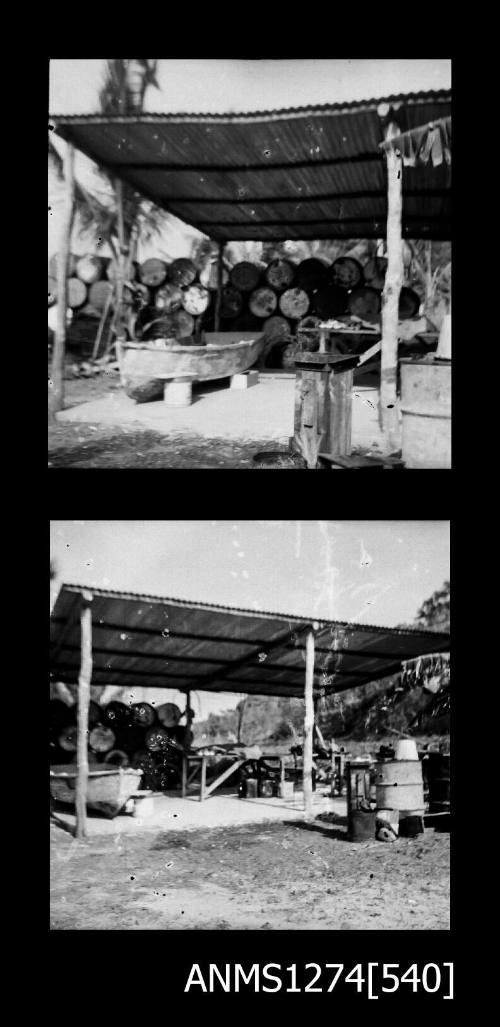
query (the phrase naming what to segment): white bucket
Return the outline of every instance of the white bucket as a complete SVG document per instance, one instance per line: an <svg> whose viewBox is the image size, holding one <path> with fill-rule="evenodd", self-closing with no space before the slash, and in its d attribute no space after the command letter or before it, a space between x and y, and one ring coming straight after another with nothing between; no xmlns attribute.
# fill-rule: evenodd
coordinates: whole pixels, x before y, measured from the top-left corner
<svg viewBox="0 0 500 1027"><path fill-rule="evenodd" d="M395 761L404 760L419 760L417 746L415 740L411 739L402 739L397 742L395 749Z"/></svg>

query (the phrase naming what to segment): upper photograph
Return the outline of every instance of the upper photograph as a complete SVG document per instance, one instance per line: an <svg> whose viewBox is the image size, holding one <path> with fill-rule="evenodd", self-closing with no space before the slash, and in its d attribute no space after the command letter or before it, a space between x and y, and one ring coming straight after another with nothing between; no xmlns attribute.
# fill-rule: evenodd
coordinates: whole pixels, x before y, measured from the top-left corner
<svg viewBox="0 0 500 1027"><path fill-rule="evenodd" d="M49 468L320 469L451 469L451 59L406 59L55 59L50 62L48 157L48 350Z"/></svg>

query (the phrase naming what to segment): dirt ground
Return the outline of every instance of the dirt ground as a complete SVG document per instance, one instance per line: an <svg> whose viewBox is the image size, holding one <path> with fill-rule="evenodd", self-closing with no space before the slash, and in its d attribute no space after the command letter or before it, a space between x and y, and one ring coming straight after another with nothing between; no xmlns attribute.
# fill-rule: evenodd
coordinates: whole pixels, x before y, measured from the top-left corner
<svg viewBox="0 0 500 1027"><path fill-rule="evenodd" d="M269 441L234 442L227 439L209 439L193 434L180 433L167 436L146 428L117 425L67 422L49 426L49 467L107 468L236 468L257 469L252 457L260 450L268 450L274 447ZM65 381L65 410L121 389L117 371L84 378L67 377Z"/></svg>
<svg viewBox="0 0 500 1027"><path fill-rule="evenodd" d="M51 823L51 930L183 930L449 930L449 834L429 829L414 839L401 838L392 843L373 841L353 844L347 840L345 817L331 819L233 827L101 837L81 842Z"/></svg>

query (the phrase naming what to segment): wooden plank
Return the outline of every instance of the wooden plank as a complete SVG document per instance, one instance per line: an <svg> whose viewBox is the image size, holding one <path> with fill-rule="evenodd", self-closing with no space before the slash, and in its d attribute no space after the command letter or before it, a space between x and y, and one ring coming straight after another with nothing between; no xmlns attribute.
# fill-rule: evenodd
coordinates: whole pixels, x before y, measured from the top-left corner
<svg viewBox="0 0 500 1027"><path fill-rule="evenodd" d="M201 760L201 776L200 797L200 801L204 800L206 796L206 779L207 757L202 755Z"/></svg>
<svg viewBox="0 0 500 1027"><path fill-rule="evenodd" d="M184 799L187 793L187 778L188 762L187 758L185 754L183 754L182 759L182 767L181 790L181 794Z"/></svg>
<svg viewBox="0 0 500 1027"><path fill-rule="evenodd" d="M315 652L315 644L314 633L311 628L306 635L306 666L304 695L305 701L303 754L303 782L304 808L306 819L312 818L313 812L312 777L313 749L313 734L314 716L313 687Z"/></svg>
<svg viewBox="0 0 500 1027"><path fill-rule="evenodd" d="M67 301L68 297L67 286L67 277L70 253L70 245L75 206L74 145L68 142L64 162L64 171L65 187L58 258L57 275L57 288L58 292L57 305L57 325L53 347L51 367L51 380L52 384L49 401L49 421L55 421L57 412L63 409L64 403L64 371L66 344L66 337Z"/></svg>
<svg viewBox="0 0 500 1027"><path fill-rule="evenodd" d="M338 374L330 374L329 379L329 413L328 452L333 456L349 456L352 448L352 401L353 371L349 370Z"/></svg>
<svg viewBox="0 0 500 1027"><path fill-rule="evenodd" d="M80 619L81 629L81 663L78 684L77 737L77 774L75 799L76 815L76 838L82 839L87 837L86 805L87 796L88 766L87 746L88 742L88 715L90 696L90 684L92 673L92 615L91 611L92 593L86 591L82 592Z"/></svg>
<svg viewBox="0 0 500 1027"><path fill-rule="evenodd" d="M397 394L398 338L399 301L403 280L402 199L402 178L403 170L402 159L394 147L388 147L386 152L388 213L387 218L387 253L388 263L382 298L381 382L380 391L380 417L384 440L384 449L388 453L400 447L400 431L398 421ZM399 133L398 126L392 122L386 128L385 137L387 141Z"/></svg>
<svg viewBox="0 0 500 1027"><path fill-rule="evenodd" d="M216 779L206 788L205 786L203 798L206 798L218 787L247 761L243 759L238 760L228 768Z"/></svg>

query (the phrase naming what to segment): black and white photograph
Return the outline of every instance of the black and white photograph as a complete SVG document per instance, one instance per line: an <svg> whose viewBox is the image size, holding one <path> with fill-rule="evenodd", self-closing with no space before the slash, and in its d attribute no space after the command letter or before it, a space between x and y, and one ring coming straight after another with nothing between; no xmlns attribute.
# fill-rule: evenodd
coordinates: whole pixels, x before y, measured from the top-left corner
<svg viewBox="0 0 500 1027"><path fill-rule="evenodd" d="M48 340L49 470L70 469L388 469L451 470L451 59L199 59L53 59L49 66L48 219Z"/></svg>
<svg viewBox="0 0 500 1027"><path fill-rule="evenodd" d="M269 931L446 932L450 930L450 525L448 520L342 520L51 520L50 542L50 931ZM199 947L195 934L191 949L193 962Z"/></svg>

